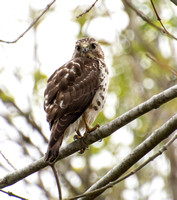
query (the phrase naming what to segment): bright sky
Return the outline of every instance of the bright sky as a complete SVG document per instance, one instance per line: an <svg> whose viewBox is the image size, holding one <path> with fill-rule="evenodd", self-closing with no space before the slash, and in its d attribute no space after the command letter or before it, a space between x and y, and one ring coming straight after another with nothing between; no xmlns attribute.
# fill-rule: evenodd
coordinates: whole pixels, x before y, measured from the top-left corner
<svg viewBox="0 0 177 200"><path fill-rule="evenodd" d="M73 21L74 16L72 12L75 8L84 6L86 10L95 0L77 0L73 1L69 0L57 0L53 6L55 12L47 13L44 20L37 29L36 35L34 34L34 30L32 29L21 39L16 44L8 44L0 43L0 89L7 89L14 97L15 95L16 103L23 109L28 109L29 102L27 97L32 98L33 83L32 76L33 71L39 66L42 72L49 76L59 67L69 60L72 55L77 35L79 31L79 27L77 23ZM45 0L7 0L1 1L0 12L0 39L5 40L15 40L22 32L26 30L29 25L32 21L30 17L30 8L38 15L46 6L51 1ZM91 36L97 39L103 39L109 42L113 42L118 34L128 25L128 16L123 10L123 6L121 1L110 0L106 0L105 5L112 14L111 17L104 18L99 17L92 21L88 28L87 33ZM20 182L6 189L14 192L30 199L36 200L41 199L45 200L38 187L32 186L24 189L25 185L24 181L20 181ZM21 160L19 164L12 153L13 149L18 151L19 146L9 141L3 142L8 139L3 135L0 139L0 148L10 161L18 168L24 166L32 160ZM43 102L41 101L41 107L35 109L38 114L38 119L39 121L46 131L46 135L49 136L48 126L43 108ZM112 106L119 102L114 98L114 94L110 94L105 111L106 115L111 118L110 113L114 113L114 108ZM109 160L107 163L114 165L115 161L108 152L103 151L99 156L100 161L106 155ZM34 60L34 44L35 38L37 41L37 55L40 61L37 64ZM4 122L0 117L1 128L0 126L0 131L5 133L7 130ZM0 115L8 112L0 102ZM104 49L106 57L107 63L111 64L109 57L109 51ZM8 128L8 131L12 133L9 137L14 138L19 136L12 130ZM124 129L120 138L127 137L127 134L130 134L128 130ZM11 198L0 193L0 199L6 200ZM20 119L15 122L21 125L24 130L23 124L25 123ZM36 175L33 175L26 180L32 181L36 179ZM101 11L100 2L98 1L95 8ZM47 173L43 176L50 181L51 177ZM5 172L0 168L0 177L3 177ZM82 158L78 158L78 163L83 166ZM56 188L51 185L50 189L56 192ZM134 139L130 136L130 140L125 140L130 143ZM90 164L94 167L94 157ZM23 154L22 152L18 154L19 159ZM11 151L7 152L7 145L11 150ZM101 167L107 164L102 162ZM16 80L17 75L21 81ZM0 161L5 162L1 156ZM124 152L129 152L128 148ZM64 190L64 195L68 195L67 194ZM36 140L36 136L32 139ZM44 153L46 149L46 145L44 149ZM73 166L75 162L73 159ZM73 175L76 179L78 177ZM41 147L43 144L41 141Z"/></svg>

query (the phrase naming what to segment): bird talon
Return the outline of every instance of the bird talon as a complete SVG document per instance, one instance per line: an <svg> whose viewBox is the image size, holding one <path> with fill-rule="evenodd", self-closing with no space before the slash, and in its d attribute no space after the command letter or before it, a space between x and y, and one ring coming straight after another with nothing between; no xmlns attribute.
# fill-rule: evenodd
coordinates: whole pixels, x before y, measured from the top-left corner
<svg viewBox="0 0 177 200"><path fill-rule="evenodd" d="M79 154L83 154L85 152L86 148L84 148L78 151Z"/></svg>
<svg viewBox="0 0 177 200"><path fill-rule="evenodd" d="M89 148L89 146L86 146L86 147L78 151L79 154L83 154L85 151L86 150L90 149Z"/></svg>
<svg viewBox="0 0 177 200"><path fill-rule="evenodd" d="M96 130L96 129L100 127L99 123L98 125L97 123L93 128L88 126L87 124L86 129L86 134L87 134L91 132ZM85 134L84 133L84 135L85 135ZM88 135L86 135L86 136L87 136Z"/></svg>
<svg viewBox="0 0 177 200"><path fill-rule="evenodd" d="M76 135L74 135L73 139L74 137L74 141L75 141L82 138L82 136Z"/></svg>
<svg viewBox="0 0 177 200"><path fill-rule="evenodd" d="M83 137L79 130L76 130L76 133L78 134L74 135L74 141L79 140L77 139L82 139L85 144L87 144L84 139L89 135L87 134L95 130L101 126L98 124L96 124L93 128L91 127L90 126L87 122L84 116L84 120L86 128L85 133L84 132ZM87 146L85 147L78 152L79 154L83 154L85 151L85 150L89 149L89 146Z"/></svg>

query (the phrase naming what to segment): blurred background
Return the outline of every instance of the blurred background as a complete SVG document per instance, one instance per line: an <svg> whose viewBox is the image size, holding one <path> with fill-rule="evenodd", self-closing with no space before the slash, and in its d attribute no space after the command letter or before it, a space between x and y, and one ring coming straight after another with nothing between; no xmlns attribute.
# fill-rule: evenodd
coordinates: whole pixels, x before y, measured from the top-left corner
<svg viewBox="0 0 177 200"><path fill-rule="evenodd" d="M48 77L58 68L71 59L76 39L87 36L93 37L99 41L104 51L110 74L109 92L104 110L100 114L95 122L103 125L156 94L177 83L176 76L174 72L177 68L177 41L166 36L155 29L141 18L122 1L110 0L99 0L91 11L79 18L76 17L90 7L95 2L90 0L77 0L73 1L65 0L57 0L46 14L40 19L38 23L17 42L13 44L0 43L0 168L0 178L15 170L23 167L40 158L45 154L50 133L43 106L43 95ZM114 166L118 163L157 128L177 112L177 101L173 100L161 107L139 118L117 131L109 137L92 145L83 155L77 153L57 163L64 199L82 193ZM177 166L177 142L174 142L165 153L146 166L139 172L105 192L96 199L101 200L177 200L177 176L176 172ZM39 15L51 1L45 0L7 0L0 2L0 39L10 41L16 39ZM36 200L58 199L56 183L50 166L5 189L26 198ZM154 1L159 15L164 25L169 32L177 37L177 7L168 0ZM161 27L150 2L146 0L138 0L133 2L134 6L152 21L156 25ZM160 145L141 160L143 161L159 149ZM0 192L0 199L14 199ZM63 143L63 148L69 142L73 142L73 136Z"/></svg>

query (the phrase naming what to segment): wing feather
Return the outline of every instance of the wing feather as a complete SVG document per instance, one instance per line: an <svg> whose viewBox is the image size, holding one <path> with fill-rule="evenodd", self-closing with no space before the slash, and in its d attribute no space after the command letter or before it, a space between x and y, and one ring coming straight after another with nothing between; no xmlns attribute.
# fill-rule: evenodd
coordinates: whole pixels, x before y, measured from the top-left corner
<svg viewBox="0 0 177 200"><path fill-rule="evenodd" d="M98 81L99 69L98 63L96 61L85 58L76 58L70 61L54 72L50 78L49 78L45 92L45 99L44 108L47 114L47 121L49 122L51 131L51 136L46 157L49 161L55 160L58 154L58 150L62 142L64 132L68 126L76 121L85 111L88 108L92 101L97 89L98 89L99 85Z"/></svg>

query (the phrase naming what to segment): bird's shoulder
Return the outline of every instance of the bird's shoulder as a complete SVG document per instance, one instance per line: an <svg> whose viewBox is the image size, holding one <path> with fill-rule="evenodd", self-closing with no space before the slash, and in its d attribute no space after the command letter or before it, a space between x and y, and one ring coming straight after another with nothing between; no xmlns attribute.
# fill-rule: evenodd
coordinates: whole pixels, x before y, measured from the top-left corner
<svg viewBox="0 0 177 200"><path fill-rule="evenodd" d="M52 74L48 80L46 89L44 95L46 100L46 104L50 104L55 99L57 94L59 93L66 94L66 96L68 92L73 92L73 96L75 93L75 91L77 91L77 95L85 91L86 92L92 91L97 89L98 85L99 68L99 64L100 63L95 60L87 58L82 57L76 58L72 59L68 62L59 68Z"/></svg>
<svg viewBox="0 0 177 200"><path fill-rule="evenodd" d="M78 77L84 75L83 73L86 72L92 71L96 72L99 71L99 62L98 62L95 60L83 57L77 57L79 58L74 58L69 61L55 71L48 80L48 82L55 79L55 81L59 81L66 78L68 82L72 82L74 77ZM88 73L84 74L87 75Z"/></svg>

